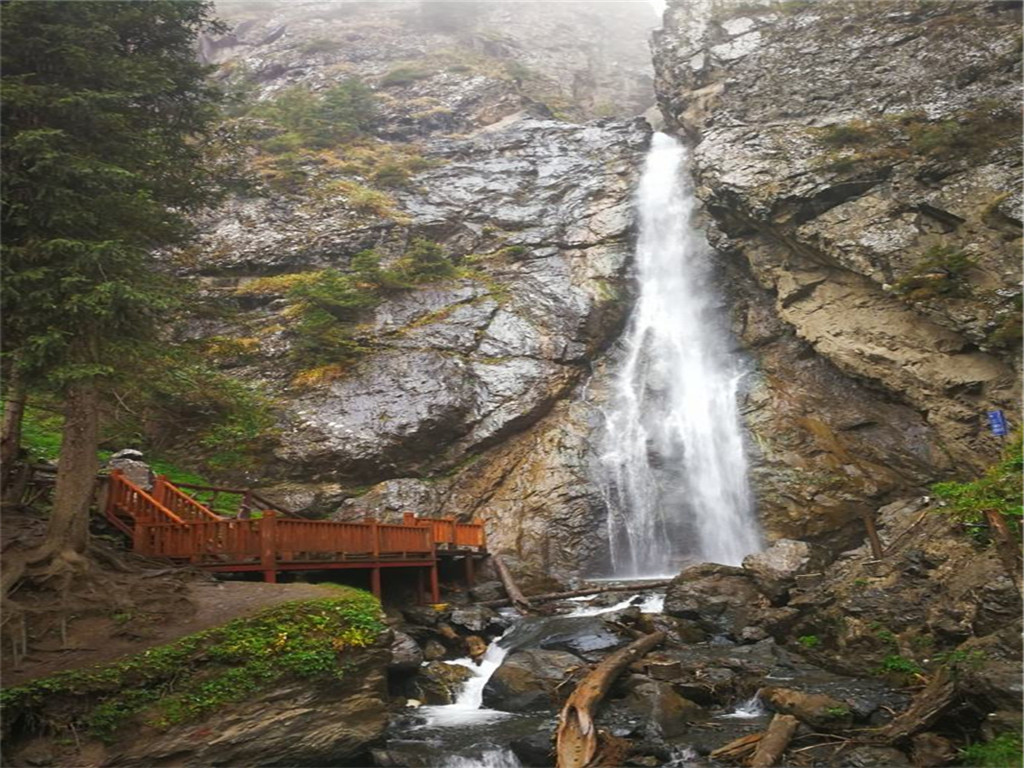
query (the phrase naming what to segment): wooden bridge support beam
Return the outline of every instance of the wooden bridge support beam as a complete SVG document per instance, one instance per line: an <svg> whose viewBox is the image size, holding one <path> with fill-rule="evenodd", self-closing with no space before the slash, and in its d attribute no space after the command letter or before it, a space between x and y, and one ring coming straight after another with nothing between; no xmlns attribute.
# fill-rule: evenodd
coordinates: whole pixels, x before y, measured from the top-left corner
<svg viewBox="0 0 1024 768"><path fill-rule="evenodd" d="M429 602L429 596L427 592L426 579L426 574L423 568L415 568L416 578L416 599L418 604L424 604Z"/></svg>
<svg viewBox="0 0 1024 768"><path fill-rule="evenodd" d="M430 590L431 602L435 604L440 603L439 577L438 572L438 567L436 563L430 567Z"/></svg>
<svg viewBox="0 0 1024 768"><path fill-rule="evenodd" d="M261 564L263 568L264 579L265 583L276 583L276 545L275 541L276 523L276 514L272 511L266 511L259 523L261 554Z"/></svg>
<svg viewBox="0 0 1024 768"><path fill-rule="evenodd" d="M382 597L381 574L381 570L378 566L371 569L371 593L379 599Z"/></svg>
<svg viewBox="0 0 1024 768"><path fill-rule="evenodd" d="M465 580L468 588L475 586L475 564L472 555L466 555L464 564L465 572Z"/></svg>

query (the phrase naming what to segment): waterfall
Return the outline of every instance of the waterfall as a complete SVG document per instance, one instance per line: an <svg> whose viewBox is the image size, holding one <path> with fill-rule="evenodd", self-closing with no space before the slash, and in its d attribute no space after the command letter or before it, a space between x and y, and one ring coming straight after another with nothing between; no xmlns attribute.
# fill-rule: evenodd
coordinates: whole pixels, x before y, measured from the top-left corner
<svg viewBox="0 0 1024 768"><path fill-rule="evenodd" d="M737 402L738 389L743 373L739 360L731 354L728 334L711 292L708 245L690 223L695 201L684 180L686 149L670 136L655 133L636 197L639 220L639 235L636 254L639 295L625 338L625 356L606 415L606 431L600 460L602 481L609 506L609 533L613 574L632 577L672 574L688 559L735 565L759 547L760 539L753 510Z"/></svg>

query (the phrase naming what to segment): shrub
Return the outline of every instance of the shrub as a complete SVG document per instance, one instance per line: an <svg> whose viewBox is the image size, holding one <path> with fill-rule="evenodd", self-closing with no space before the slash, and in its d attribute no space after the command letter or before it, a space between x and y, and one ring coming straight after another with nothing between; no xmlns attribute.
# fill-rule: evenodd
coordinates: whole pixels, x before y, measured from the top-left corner
<svg viewBox="0 0 1024 768"><path fill-rule="evenodd" d="M973 259L961 251L950 247L937 245L928 249L923 258L907 275L897 281L894 287L894 292L911 300L920 300L939 297L962 298L970 295L970 285L966 279L967 272L976 265Z"/></svg>
<svg viewBox="0 0 1024 768"><path fill-rule="evenodd" d="M801 636L796 641L809 650L819 646L821 642L819 637L815 635L807 635Z"/></svg>
<svg viewBox="0 0 1024 768"><path fill-rule="evenodd" d="M992 466L978 479L970 482L946 482L933 485L931 489L942 502L946 512L956 520L966 523L979 523L984 521L985 510L992 510L1004 516L1014 531L1019 532L1021 528L1022 511L1021 496L1021 475L1024 465L1021 433L1017 432L1000 461Z"/></svg>
<svg viewBox="0 0 1024 768"><path fill-rule="evenodd" d="M837 147L864 144L876 138L875 128L860 120L842 124L827 126L817 131L817 139L827 145Z"/></svg>
<svg viewBox="0 0 1024 768"><path fill-rule="evenodd" d="M415 238L397 265L398 272L412 282L425 282L452 276L455 272L455 267L445 254L440 245L422 238Z"/></svg>

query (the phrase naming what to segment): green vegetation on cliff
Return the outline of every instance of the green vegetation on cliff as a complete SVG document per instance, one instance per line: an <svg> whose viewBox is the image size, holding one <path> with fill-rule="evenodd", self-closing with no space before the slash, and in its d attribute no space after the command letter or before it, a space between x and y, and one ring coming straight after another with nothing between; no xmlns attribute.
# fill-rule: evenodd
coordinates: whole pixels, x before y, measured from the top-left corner
<svg viewBox="0 0 1024 768"><path fill-rule="evenodd" d="M343 678L345 674L344 652L373 645L384 630L379 601L364 591L337 586L337 597L286 603L206 631L191 635L165 646L154 648L113 664L60 673L0 692L7 728L34 731L46 730L112 740L120 729L133 722L161 729L195 720L220 707L253 696L274 683L290 677L309 679Z"/></svg>
<svg viewBox="0 0 1024 768"><path fill-rule="evenodd" d="M971 523L984 522L984 511L989 510L999 512L1010 522L1016 533L1020 530L1022 515L1022 471L1024 467L1022 456L1022 435L1018 432L1013 438L1002 459L991 467L978 479L970 482L944 482L932 486L933 492L945 502L948 513L960 522Z"/></svg>
<svg viewBox="0 0 1024 768"><path fill-rule="evenodd" d="M368 350L358 336L358 321L388 295L456 275L458 270L439 244L420 238L414 238L402 256L385 268L381 255L373 250L362 251L352 257L349 273L330 268L314 271L284 274L256 279L238 288L239 295L284 298L285 307L282 313L291 340L290 355L295 373L293 384L300 387L320 384L343 375L345 367Z"/></svg>

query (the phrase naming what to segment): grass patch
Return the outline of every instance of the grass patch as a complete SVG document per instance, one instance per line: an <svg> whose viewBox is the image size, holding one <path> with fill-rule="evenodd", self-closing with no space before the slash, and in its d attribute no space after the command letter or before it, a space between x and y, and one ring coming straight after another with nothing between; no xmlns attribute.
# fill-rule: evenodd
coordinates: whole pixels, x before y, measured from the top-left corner
<svg viewBox="0 0 1024 768"><path fill-rule="evenodd" d="M196 720L215 709L254 696L271 684L288 677L307 679L338 679L343 677L342 653L372 645L384 629L379 601L367 592L337 586L337 597L287 603L142 653L114 664L61 673L0 692L8 727L32 731L48 730L73 734L82 733L110 742L131 722L161 729Z"/></svg>
<svg viewBox="0 0 1024 768"><path fill-rule="evenodd" d="M974 768L1014 768L1021 765L1024 760L1022 753L1024 746L1021 735L1016 733L1003 733L990 741L973 744L960 751L960 760L962 765Z"/></svg>

